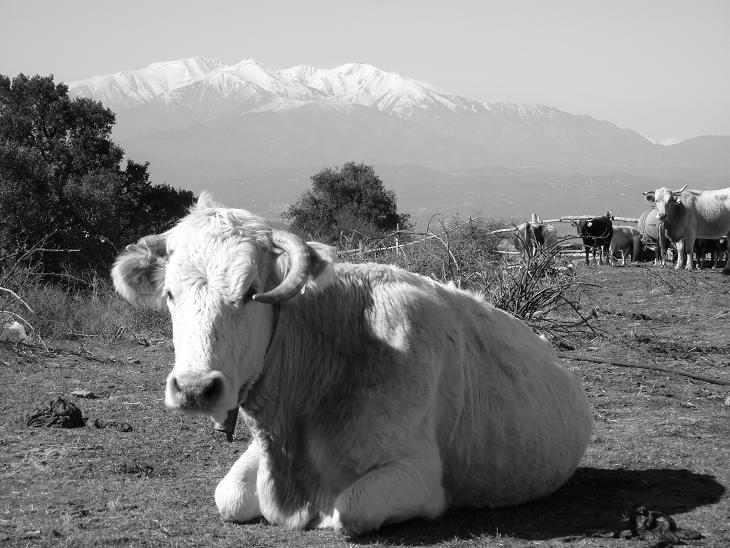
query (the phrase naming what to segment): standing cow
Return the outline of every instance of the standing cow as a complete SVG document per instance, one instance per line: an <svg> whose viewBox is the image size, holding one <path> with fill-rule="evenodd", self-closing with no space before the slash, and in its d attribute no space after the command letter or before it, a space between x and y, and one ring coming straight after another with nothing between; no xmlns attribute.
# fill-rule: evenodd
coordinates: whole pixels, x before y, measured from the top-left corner
<svg viewBox="0 0 730 548"><path fill-rule="evenodd" d="M671 244L665 232L663 223L659 219L656 209L652 209L646 210L640 215L638 223L638 229L642 237L644 243L654 246L655 254L655 259L654 264L664 267L666 264L667 251Z"/></svg>
<svg viewBox="0 0 730 548"><path fill-rule="evenodd" d="M730 237L730 187L724 189L703 191L687 190L687 184L681 190L674 190L664 187L651 191L644 192L645 199L655 204L659 219L664 222L667 236L676 243L678 256L676 269L684 268L691 271L693 267L692 254L696 237L709 238ZM727 261L722 273L730 276L730 261ZM689 255L685 267L685 254Z"/></svg>
<svg viewBox="0 0 730 548"><path fill-rule="evenodd" d="M610 211L603 216L575 222L578 234L582 239L585 250L585 264L589 266L589 254L592 249L593 263L596 264L596 252L598 252L598 264L603 265L603 257L605 256L608 264L609 258L609 250L610 244L613 234L613 226Z"/></svg>
<svg viewBox="0 0 730 548"><path fill-rule="evenodd" d="M637 229L627 226L613 227L613 235L610 243L609 256L609 263L615 267L615 260L621 253L622 266L626 266L626 257L629 256L631 263L637 261L642 248L641 239L641 235Z"/></svg>
<svg viewBox="0 0 730 548"><path fill-rule="evenodd" d="M513 242L515 247L522 255L523 259L529 259L533 257L543 249L551 250L556 246L558 241L557 230L553 225L547 224L526 222L516 226L513 236Z"/></svg>
<svg viewBox="0 0 730 548"><path fill-rule="evenodd" d="M118 292L135 305L167 307L172 317L175 365L167 380L165 400L167 407L210 416L218 423L229 424L239 408L253 436L250 445L218 485L214 498L223 519L242 523L261 517L289 528L332 527L353 536L414 517L435 518L451 506L511 506L548 495L565 482L575 470L591 437L592 415L580 383L561 364L552 346L518 319L487 304L482 297L385 264L333 264L334 250L319 243L305 243L290 233L274 230L247 211L216 206L204 192L192 212L166 233L143 238L119 256L111 273Z"/></svg>

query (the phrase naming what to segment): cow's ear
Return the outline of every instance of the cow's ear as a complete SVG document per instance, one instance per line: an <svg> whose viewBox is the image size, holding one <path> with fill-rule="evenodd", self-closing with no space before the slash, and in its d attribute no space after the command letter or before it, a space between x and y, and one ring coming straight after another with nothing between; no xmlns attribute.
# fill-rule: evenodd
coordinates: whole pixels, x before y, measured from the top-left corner
<svg viewBox="0 0 730 548"><path fill-rule="evenodd" d="M333 263L336 262L337 254L335 248L318 242L307 242L307 246L310 251L310 279L305 287L315 289L322 289L331 284L334 280L334 272Z"/></svg>
<svg viewBox="0 0 730 548"><path fill-rule="evenodd" d="M167 262L167 256L154 253L146 246L138 244L128 245L125 251L116 260L111 273L115 289L124 299L136 306L151 308L160 308L162 304L162 293L164 282L164 268Z"/></svg>
<svg viewBox="0 0 730 548"><path fill-rule="evenodd" d="M643 194L645 198L646 201L651 202L655 202L655 192L653 191L649 191L647 192L643 192Z"/></svg>

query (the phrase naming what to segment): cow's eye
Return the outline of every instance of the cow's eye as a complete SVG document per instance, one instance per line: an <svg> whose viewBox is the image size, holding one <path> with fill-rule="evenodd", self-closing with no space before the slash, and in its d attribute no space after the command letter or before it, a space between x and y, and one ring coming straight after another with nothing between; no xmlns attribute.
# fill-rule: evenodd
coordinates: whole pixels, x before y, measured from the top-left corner
<svg viewBox="0 0 730 548"><path fill-rule="evenodd" d="M166 290L165 291L165 295L169 302L174 302L174 298L172 292L168 289Z"/></svg>

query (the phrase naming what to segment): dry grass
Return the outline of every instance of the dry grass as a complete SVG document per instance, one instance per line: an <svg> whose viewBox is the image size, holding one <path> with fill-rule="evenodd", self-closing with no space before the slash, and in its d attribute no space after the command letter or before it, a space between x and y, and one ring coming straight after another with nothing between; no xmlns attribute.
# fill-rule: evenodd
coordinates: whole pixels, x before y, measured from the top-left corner
<svg viewBox="0 0 730 548"><path fill-rule="evenodd" d="M172 333L167 313L147 310L137 310L117 297L109 281L90 274L86 279L65 279L51 281L34 269L22 268L13 270L12 275L0 276L0 286L12 291L13 295L6 293L0 294L0 310L17 318L25 325L33 341L38 342L49 340L73 340L93 338L109 342L121 337L132 338L139 335L168 336Z"/></svg>
<svg viewBox="0 0 730 548"><path fill-rule="evenodd" d="M706 538L689 544L716 547L730 546L730 504L726 487L730 484L730 409L724 405L729 389L668 374L573 361L565 362L585 384L596 422L593 440L577 473L566 486L545 500L511 509L456 509L435 522L415 521L383 528L378 534L356 539L344 538L330 531L293 532L262 523L236 525L220 522L211 496L215 485L245 448L248 434L240 425L232 445L210 428L209 420L166 412L162 402L164 382L173 358L170 340L160 337L137 342L130 337L46 338L49 349L0 344L0 487L0 542L9 546L353 546L523 546L527 545L626 546L626 541L610 538L628 513L640 503L671 514L681 526L699 530ZM575 276L584 289L580 312L591 316L596 333L588 332L574 342L580 351L594 356L656 363L726 379L730 378L727 297L730 279L713 272L688 273L642 268L580 268ZM60 395L77 402L88 419L86 428L66 430L26 428L21 418L37 404ZM38 292L39 301L48 300L48 315L71 308L94 314L103 306L105 297L83 304L58 294ZM120 307L114 322L132 333L141 326L124 303L109 304ZM79 312L79 324L56 322L58 333L91 328ZM98 399L72 398L75 389L91 390ZM134 429L124 433L118 426L125 421ZM105 422L106 428L91 427L95 419Z"/></svg>

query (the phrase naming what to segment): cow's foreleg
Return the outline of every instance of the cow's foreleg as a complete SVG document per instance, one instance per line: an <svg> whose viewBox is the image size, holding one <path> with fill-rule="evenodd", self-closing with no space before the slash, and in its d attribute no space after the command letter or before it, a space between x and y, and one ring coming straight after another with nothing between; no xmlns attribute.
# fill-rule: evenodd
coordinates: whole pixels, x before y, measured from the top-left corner
<svg viewBox="0 0 730 548"><path fill-rule="evenodd" d="M684 246L686 251L687 257L687 261L685 266L685 270L692 271L694 266L694 262L693 259L695 255L694 245L695 241L695 237L692 235L688 235L684 240ZM697 254L698 264L700 259L699 254Z"/></svg>
<svg viewBox="0 0 730 548"><path fill-rule="evenodd" d="M383 524L400 522L416 517L430 519L436 517L446 510L447 503L441 482L442 472L440 459L437 454L426 454L412 456L372 470L363 476L339 495L336 499L332 522L335 528L349 535L359 535L378 528Z"/></svg>
<svg viewBox="0 0 730 548"><path fill-rule="evenodd" d="M231 468L224 478L220 481L215 491L215 499L218 510L222 518L227 521L240 522L247 522L260 517L262 513L257 492L257 478L259 466L259 448L258 444L254 438L244 453Z"/></svg>
<svg viewBox="0 0 730 548"><path fill-rule="evenodd" d="M721 262L720 261L720 251L717 247L716 243L711 250L710 248L710 268L714 269L717 268L717 263Z"/></svg>
<svg viewBox="0 0 730 548"><path fill-rule="evenodd" d="M609 264L609 250L603 244L597 243L598 247L599 266L603 266L604 264L604 256L606 264Z"/></svg>
<svg viewBox="0 0 730 548"><path fill-rule="evenodd" d="M712 268L720 268L720 263L722 263L722 259L723 253L722 248L716 250L715 261L712 265Z"/></svg>
<svg viewBox="0 0 730 548"><path fill-rule="evenodd" d="M675 267L678 270L684 268L685 254L685 239L680 239L675 242L677 255L677 259ZM691 268L691 257L690 259L690 270Z"/></svg>
<svg viewBox="0 0 730 548"><path fill-rule="evenodd" d="M725 236L728 245L725 251L725 265L721 272L724 274L730 274L730 232ZM717 256L722 257L722 252ZM718 257L718 262L720 260Z"/></svg>

